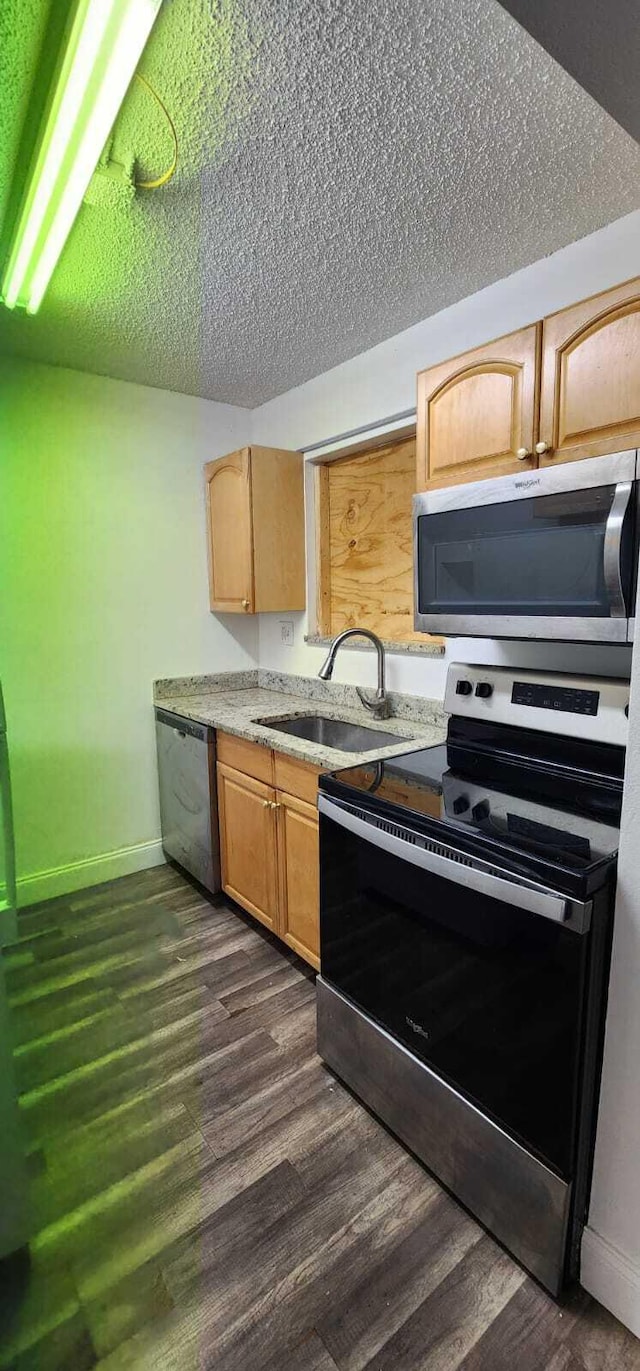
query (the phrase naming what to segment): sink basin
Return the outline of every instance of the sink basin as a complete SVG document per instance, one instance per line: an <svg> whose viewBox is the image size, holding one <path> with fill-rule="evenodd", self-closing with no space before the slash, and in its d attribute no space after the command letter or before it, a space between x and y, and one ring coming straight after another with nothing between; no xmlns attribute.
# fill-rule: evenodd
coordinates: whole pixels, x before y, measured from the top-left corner
<svg viewBox="0 0 640 1371"><path fill-rule="evenodd" d="M351 723L319 715L313 715L279 720L261 719L257 722L274 730L316 743L322 746L349 752L370 751L377 747L384 747L397 742L411 741L400 734L383 732L366 726Z"/></svg>

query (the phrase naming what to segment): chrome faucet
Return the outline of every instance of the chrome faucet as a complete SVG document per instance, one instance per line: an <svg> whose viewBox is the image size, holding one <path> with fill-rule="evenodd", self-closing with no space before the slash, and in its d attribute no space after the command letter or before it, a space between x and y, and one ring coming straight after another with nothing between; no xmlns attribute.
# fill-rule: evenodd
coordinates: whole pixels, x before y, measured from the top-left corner
<svg viewBox="0 0 640 1371"><path fill-rule="evenodd" d="M377 719L385 719L390 716L391 708L385 689L385 657L383 644L375 633L365 628L349 628L338 635L331 644L327 658L318 672L318 676L323 680L330 680L332 676L336 655L339 648L347 639L353 636L362 636L368 638L373 644L376 650L378 659L378 681L376 693L373 700L367 697L360 687L356 687L357 693L361 702L373 715Z"/></svg>

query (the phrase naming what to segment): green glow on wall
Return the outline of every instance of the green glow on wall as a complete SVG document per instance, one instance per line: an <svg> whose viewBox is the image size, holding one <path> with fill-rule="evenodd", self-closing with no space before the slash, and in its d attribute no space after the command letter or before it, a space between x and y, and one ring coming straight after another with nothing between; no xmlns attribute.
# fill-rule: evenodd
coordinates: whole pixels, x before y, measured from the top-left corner
<svg viewBox="0 0 640 1371"><path fill-rule="evenodd" d="M37 311L68 236L159 9L163 0L77 0L73 18L3 281L2 294L6 307L23 306L29 314Z"/></svg>

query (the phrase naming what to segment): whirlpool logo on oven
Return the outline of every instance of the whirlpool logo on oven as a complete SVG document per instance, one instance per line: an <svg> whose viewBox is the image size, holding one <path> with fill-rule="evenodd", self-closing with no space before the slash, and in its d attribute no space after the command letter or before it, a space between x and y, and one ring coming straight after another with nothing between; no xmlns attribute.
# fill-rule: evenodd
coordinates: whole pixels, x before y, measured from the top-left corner
<svg viewBox="0 0 640 1371"><path fill-rule="evenodd" d="M541 484L540 478L533 478L526 480L514 481L515 488L520 489L527 489Z"/></svg>
<svg viewBox="0 0 640 1371"><path fill-rule="evenodd" d="M428 1041L430 1038L430 1032L420 1024L413 1020L410 1016L406 1015L405 1020L406 1024L410 1027L412 1031L423 1038Z"/></svg>

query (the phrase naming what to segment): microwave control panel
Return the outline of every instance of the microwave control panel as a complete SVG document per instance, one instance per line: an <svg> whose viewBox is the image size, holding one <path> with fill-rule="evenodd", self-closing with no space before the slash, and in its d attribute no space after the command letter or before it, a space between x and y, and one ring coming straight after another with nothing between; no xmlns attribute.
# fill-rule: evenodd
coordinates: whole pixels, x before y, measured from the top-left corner
<svg viewBox="0 0 640 1371"><path fill-rule="evenodd" d="M444 705L449 713L464 717L489 719L496 722L626 746L628 731L629 682L625 679L580 677L476 664L451 663L448 671Z"/></svg>

